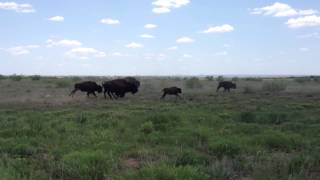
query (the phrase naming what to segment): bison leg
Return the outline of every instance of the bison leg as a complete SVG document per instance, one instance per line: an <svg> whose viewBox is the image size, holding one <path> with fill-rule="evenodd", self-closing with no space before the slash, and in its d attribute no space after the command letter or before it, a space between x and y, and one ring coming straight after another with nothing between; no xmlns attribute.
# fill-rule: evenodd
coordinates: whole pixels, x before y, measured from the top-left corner
<svg viewBox="0 0 320 180"><path fill-rule="evenodd" d="M162 99L164 99L166 95L166 92L164 92L161 98Z"/></svg>
<svg viewBox="0 0 320 180"><path fill-rule="evenodd" d="M179 94L175 94L176 96L177 97L181 99L182 99L181 95L180 97Z"/></svg>
<svg viewBox="0 0 320 180"><path fill-rule="evenodd" d="M104 97L106 100L106 94L107 90L104 90Z"/></svg>
<svg viewBox="0 0 320 180"><path fill-rule="evenodd" d="M218 92L221 87L222 86L218 86L216 92Z"/></svg>
<svg viewBox="0 0 320 180"><path fill-rule="evenodd" d="M92 92L92 93L97 99L97 94L96 96L95 92Z"/></svg>
<svg viewBox="0 0 320 180"><path fill-rule="evenodd" d="M71 96L73 97L73 96L78 89L73 89L75 90L71 91L72 92L68 95Z"/></svg>
<svg viewBox="0 0 320 180"><path fill-rule="evenodd" d="M111 100L114 99L112 97L112 93L109 91L108 90L108 95Z"/></svg>
<svg viewBox="0 0 320 180"><path fill-rule="evenodd" d="M116 99L120 96L118 94L112 93L111 94L115 100Z"/></svg>

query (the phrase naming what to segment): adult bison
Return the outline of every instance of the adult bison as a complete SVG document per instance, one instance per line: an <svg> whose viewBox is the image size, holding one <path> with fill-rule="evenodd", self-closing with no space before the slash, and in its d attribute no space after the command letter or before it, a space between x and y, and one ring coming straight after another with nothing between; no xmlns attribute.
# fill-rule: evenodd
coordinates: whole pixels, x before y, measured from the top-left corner
<svg viewBox="0 0 320 180"><path fill-rule="evenodd" d="M90 94L92 94L96 97L97 97L95 93L96 90L99 93L103 92L102 91L102 86L98 85L96 82L90 81L84 81L86 82L77 83L74 85L74 89L70 94L70 96L74 97L73 96L76 92L77 91L79 90L83 92L87 92L87 93L88 98Z"/></svg>
<svg viewBox="0 0 320 180"><path fill-rule="evenodd" d="M230 89L236 89L236 84L231 82L232 81L222 81L221 83L220 81L216 91L218 92L220 88L224 88L224 92L228 91L229 93L230 91Z"/></svg>
<svg viewBox="0 0 320 180"><path fill-rule="evenodd" d="M131 78L127 79L129 78L110 80L112 81L107 81L103 83L104 92L104 96L106 100L106 93L107 93L110 99L116 98L119 97L124 97L126 93L130 92L133 94L137 93L140 85L140 82L134 78L129 77Z"/></svg>
<svg viewBox="0 0 320 180"><path fill-rule="evenodd" d="M163 91L163 95L162 95L161 99L166 98L164 97L168 94L169 95L175 95L177 97L182 98L178 95L181 93L182 93L182 92L181 88L175 87L168 87L170 88L165 88L161 91Z"/></svg>

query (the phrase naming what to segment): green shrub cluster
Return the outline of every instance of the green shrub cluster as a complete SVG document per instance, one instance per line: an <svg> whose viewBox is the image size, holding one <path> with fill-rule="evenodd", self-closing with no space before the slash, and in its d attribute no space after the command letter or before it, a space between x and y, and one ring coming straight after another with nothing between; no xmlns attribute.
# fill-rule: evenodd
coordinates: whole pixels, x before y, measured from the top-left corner
<svg viewBox="0 0 320 180"><path fill-rule="evenodd" d="M202 88L202 85L200 80L198 79L200 78L194 77L190 78L185 81L185 87L188 88L193 89L198 88Z"/></svg>

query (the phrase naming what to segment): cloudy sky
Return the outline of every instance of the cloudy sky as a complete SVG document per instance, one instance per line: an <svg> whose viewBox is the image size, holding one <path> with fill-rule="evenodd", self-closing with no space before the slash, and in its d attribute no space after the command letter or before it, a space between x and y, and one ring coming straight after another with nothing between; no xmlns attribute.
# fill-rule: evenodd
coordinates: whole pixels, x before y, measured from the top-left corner
<svg viewBox="0 0 320 180"><path fill-rule="evenodd" d="M89 1L69 0L52 0L48 1L38 0L0 1L0 74L15 74L68 75L201 75L218 74L229 75L233 74L246 75L294 75L315 74L320 75L320 0L286 0L280 1L262 0L258 1L246 0L110 0L93 0Z"/></svg>

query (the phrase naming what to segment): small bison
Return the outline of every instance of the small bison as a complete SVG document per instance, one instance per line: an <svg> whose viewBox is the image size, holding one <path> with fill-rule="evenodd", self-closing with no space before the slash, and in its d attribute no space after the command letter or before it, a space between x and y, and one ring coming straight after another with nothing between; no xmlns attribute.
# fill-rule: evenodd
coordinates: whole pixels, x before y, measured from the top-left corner
<svg viewBox="0 0 320 180"><path fill-rule="evenodd" d="M84 81L86 82L76 83L74 86L74 90L70 93L69 97L70 96L74 97L73 96L76 92L77 91L79 90L83 92L87 92L87 93L88 98L90 94L92 94L96 97L97 97L95 93L96 90L99 93L103 92L102 91L102 86L99 85L95 82L91 81Z"/></svg>
<svg viewBox="0 0 320 180"><path fill-rule="evenodd" d="M181 88L175 87L168 87L170 88L165 88L161 91L163 91L163 95L162 95L161 99L166 98L164 97L168 94L169 95L175 95L177 97L182 98L178 95L181 93L182 93L182 92Z"/></svg>
<svg viewBox="0 0 320 180"><path fill-rule="evenodd" d="M231 88L234 89L236 89L236 84L229 81L222 81L221 83L220 81L216 91L218 92L221 87L225 88L224 89L224 92L228 91L229 93Z"/></svg>
<svg viewBox="0 0 320 180"><path fill-rule="evenodd" d="M103 83L104 91L104 96L106 100L106 93L108 93L110 99L111 99L119 97L124 97L127 92L131 92L133 94L137 93L140 85L140 82L133 78L129 79L125 79L117 79L109 81L107 81Z"/></svg>

